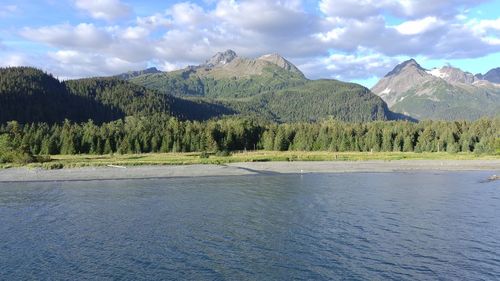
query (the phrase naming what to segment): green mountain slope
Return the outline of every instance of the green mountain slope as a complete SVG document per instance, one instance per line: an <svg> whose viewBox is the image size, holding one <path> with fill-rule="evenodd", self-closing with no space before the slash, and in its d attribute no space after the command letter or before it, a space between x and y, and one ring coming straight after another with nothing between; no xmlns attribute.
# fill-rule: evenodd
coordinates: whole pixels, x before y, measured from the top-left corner
<svg viewBox="0 0 500 281"><path fill-rule="evenodd" d="M2 99L0 121L17 120L21 122L58 122L68 119L79 122L91 119L98 123L134 115L149 116L156 114L163 114L189 120L203 120L226 115L252 116L261 119L280 122L313 121L332 118L345 121L367 121L392 119L398 117L390 112L384 101L360 85L332 80L307 80L298 68L277 54L264 55L256 59L240 58L232 50L217 54L200 66L192 66L182 70L164 73L152 68L144 71L137 71L111 77L78 79L61 82L37 69L29 68L5 68L0 85Z"/></svg>
<svg viewBox="0 0 500 281"><path fill-rule="evenodd" d="M300 74L294 73L268 62L262 62L263 66L259 72L251 73L246 73L244 69L249 66L256 66L251 63L247 61L238 63L230 71L223 68L197 68L191 67L186 69L170 72L140 75L130 79L131 82L165 93L177 96L199 96L213 98L236 98L249 97L263 92L282 89L305 84L308 81Z"/></svg>
<svg viewBox="0 0 500 281"><path fill-rule="evenodd" d="M309 121L332 117L342 120L351 121L385 120L396 116L389 111L383 100L373 94L367 89L359 85L332 80L321 80L315 81L309 80L301 73L299 69L285 59L276 54L265 55L255 59L239 58L233 51L229 50L223 53L218 53L202 65L188 67L184 69L170 72L146 74L133 77L128 80L134 83L167 94L185 97L197 97L197 99L221 102L242 115L253 115L270 120L282 122L297 121Z"/></svg>
<svg viewBox="0 0 500 281"><path fill-rule="evenodd" d="M500 111L500 94L496 94L494 89L489 90L481 88L452 85L442 80L433 80L417 86L407 91L404 95L402 100L390 108L395 111L404 113L419 119L448 120L457 120L461 119L470 120L475 120L485 116L496 116ZM428 95L417 94L423 89L428 89Z"/></svg>
<svg viewBox="0 0 500 281"><path fill-rule="evenodd" d="M113 107L105 105L97 101L84 96L75 95L69 92L65 84L60 82L52 76L47 74L40 70L28 67L18 67L14 68L0 68L0 123L16 120L22 123L33 122L48 122L50 123L63 121L65 118L76 121L85 121L89 119L93 119L97 122L101 122L113 120L120 118L124 116L123 112Z"/></svg>
<svg viewBox="0 0 500 281"><path fill-rule="evenodd" d="M12 120L16 120L22 123L37 122L59 123L65 119L80 122L91 119L98 123L117 119L132 115L168 114L183 119L202 120L235 113L221 104L202 101L193 101L162 94L126 81L114 78L92 78L66 81L62 82L38 69L26 67L0 69L0 123Z"/></svg>
<svg viewBox="0 0 500 281"><path fill-rule="evenodd" d="M245 114L259 116L281 122L312 121L333 118L338 120L359 122L377 120L386 120L390 118L391 114L383 100L373 94L367 89L359 85L350 83L346 83L334 80L319 80L315 81L309 81L303 85L277 91L263 93L247 100L241 101L225 101L228 106L235 108Z"/></svg>

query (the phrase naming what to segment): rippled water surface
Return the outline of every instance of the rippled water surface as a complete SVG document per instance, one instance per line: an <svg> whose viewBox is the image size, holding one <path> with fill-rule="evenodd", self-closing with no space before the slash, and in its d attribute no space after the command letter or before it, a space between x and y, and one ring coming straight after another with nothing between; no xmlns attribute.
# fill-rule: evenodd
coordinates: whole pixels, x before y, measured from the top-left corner
<svg viewBox="0 0 500 281"><path fill-rule="evenodd" d="M258 176L109 181L34 183L0 183L0 280L64 279L69 280L150 280L167 279L200 280L333 280L339 279L362 280L498 280L500 276L500 186L498 182L481 183L491 172L468 172L462 173L388 173L280 175Z"/></svg>

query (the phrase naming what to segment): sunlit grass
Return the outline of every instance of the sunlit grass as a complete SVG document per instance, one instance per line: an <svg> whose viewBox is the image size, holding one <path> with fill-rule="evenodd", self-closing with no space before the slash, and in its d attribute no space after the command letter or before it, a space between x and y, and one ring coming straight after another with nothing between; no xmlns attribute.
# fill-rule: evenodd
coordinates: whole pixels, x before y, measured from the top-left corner
<svg viewBox="0 0 500 281"><path fill-rule="evenodd" d="M229 156L219 156L214 153L209 153L208 157L200 153L160 153L138 154L130 154L122 155L118 154L108 155L56 155L50 156L50 161L43 163L34 163L27 165L30 167L39 167L51 169L93 166L121 165L126 166L151 165L177 165L200 164L221 164L239 162L294 161L356 161L379 160L387 161L398 160L470 160L474 159L479 160L500 159L500 155L479 155L472 153L433 153L395 152L333 152L317 151L313 152L293 151L286 151L282 152L272 151L251 151L234 153ZM11 167L14 165L4 165L3 168Z"/></svg>

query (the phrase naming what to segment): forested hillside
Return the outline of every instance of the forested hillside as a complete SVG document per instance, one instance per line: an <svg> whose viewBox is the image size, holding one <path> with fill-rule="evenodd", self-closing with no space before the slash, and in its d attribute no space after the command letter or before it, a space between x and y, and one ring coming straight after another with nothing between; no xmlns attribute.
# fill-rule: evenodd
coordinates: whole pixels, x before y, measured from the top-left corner
<svg viewBox="0 0 500 281"><path fill-rule="evenodd" d="M266 109L275 114L279 121L286 122L309 121L315 121L331 117L338 120L345 121L363 122L377 120L389 120L389 111L383 100L373 94L367 89L359 85L332 80L317 80L308 82L304 85L274 92L270 92L257 97L250 103L257 105L262 104Z"/></svg>
<svg viewBox="0 0 500 281"><path fill-rule="evenodd" d="M0 68L0 123L5 123L6 121L15 120L22 123L31 122L59 122L68 119L79 122L92 119L96 122L101 122L115 120L125 116L122 111L114 107L100 103L99 101L83 96L71 94L67 89L65 84L60 82L52 76L34 68L24 67L18 67L14 68Z"/></svg>
<svg viewBox="0 0 500 281"><path fill-rule="evenodd" d="M71 80L64 82L68 87L71 93L96 101L110 107L119 109L126 116L147 116L152 114L165 113L178 118L193 120L203 120L224 115L233 114L233 111L220 104L201 101L188 100L168 95L161 94L156 91L152 90L115 78L87 78L89 79Z"/></svg>
<svg viewBox="0 0 500 281"><path fill-rule="evenodd" d="M39 122L56 123L66 119L77 122L92 120L96 123L115 120L129 116L146 116L154 114L165 114L185 120L202 120L229 115L249 116L276 122L315 121L330 118L346 121L366 121L391 119L391 113L381 99L359 85L332 80L307 81L302 78L300 83L291 82L285 86L277 86L282 80L267 77L276 84L259 83L254 91L266 91L241 98L212 98L185 95L177 96L144 87L116 77L79 79L61 82L49 75L35 68L8 68L0 70L0 123L15 120L22 123ZM251 89L236 80L229 82L241 86L241 91ZM220 86L222 92L225 88L218 79L212 81ZM300 75L294 72L287 72L298 79ZM230 85L228 89L235 89ZM281 72L286 70L279 68Z"/></svg>
<svg viewBox="0 0 500 281"><path fill-rule="evenodd" d="M67 119L77 122L82 122L90 119L97 123L114 120L134 115L141 116L162 113L183 119L196 120L203 120L227 114L235 113L221 104L187 100L159 93L123 80L112 78L90 78L60 82L52 76L34 68L24 67L0 69L0 124L13 120L23 123L40 122L56 123Z"/></svg>

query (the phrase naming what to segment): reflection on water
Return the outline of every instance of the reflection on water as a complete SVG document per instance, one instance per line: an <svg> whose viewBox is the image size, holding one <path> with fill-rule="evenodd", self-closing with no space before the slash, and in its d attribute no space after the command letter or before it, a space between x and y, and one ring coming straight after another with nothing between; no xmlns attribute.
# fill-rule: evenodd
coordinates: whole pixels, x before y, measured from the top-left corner
<svg viewBox="0 0 500 281"><path fill-rule="evenodd" d="M0 279L99 279L142 280L163 279L208 280L219 279L245 280L336 279L388 279L399 280L448 279L491 280L500 276L500 188L496 182L479 183L491 173L483 172L461 173L376 173L225 177L152 180L0 184Z"/></svg>

